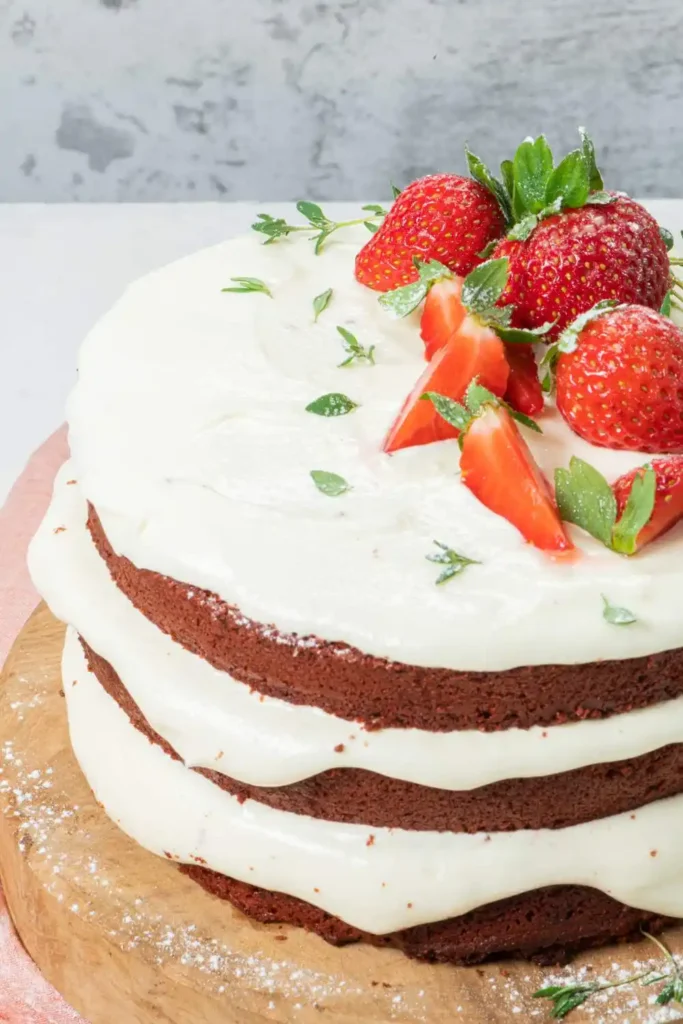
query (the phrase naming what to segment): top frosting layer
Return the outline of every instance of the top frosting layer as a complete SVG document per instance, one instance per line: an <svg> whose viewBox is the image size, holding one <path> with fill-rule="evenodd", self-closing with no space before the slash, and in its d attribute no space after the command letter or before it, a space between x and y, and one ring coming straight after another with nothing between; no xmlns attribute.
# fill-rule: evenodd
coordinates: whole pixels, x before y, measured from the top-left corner
<svg viewBox="0 0 683 1024"><path fill-rule="evenodd" d="M138 565L215 592L250 618L287 632L344 642L376 656L412 664L461 670L499 670L527 664L578 663L640 656L680 646L683 632L677 596L683 587L683 530L677 529L630 561L614 554L577 530L573 535L584 554L574 565L556 564L524 542L513 526L484 508L458 480L459 448L453 441L383 455L382 436L424 367L417 314L396 322L379 307L376 294L354 282L353 260L363 234L349 241L331 241L319 257L304 238L264 247L255 236L231 241L171 265L135 283L87 338L80 356L79 381L69 403L70 440L80 485L97 509L110 543ZM575 436L552 409L542 417L543 436L527 434L535 456L548 475L576 453L594 464L610 479L647 460L643 455L592 448ZM444 587L435 587L436 567L426 560L435 539L480 562ZM336 325L352 330L362 345L375 345L376 365L337 366L344 356ZM342 391L360 406L348 416L323 418L304 411L313 398ZM318 492L309 475L314 468L342 474L353 489L334 500ZM625 629L609 625L602 617L602 595L636 613L639 621ZM235 275L263 278L274 295L221 293ZM332 302L314 324L312 299L332 286Z"/></svg>

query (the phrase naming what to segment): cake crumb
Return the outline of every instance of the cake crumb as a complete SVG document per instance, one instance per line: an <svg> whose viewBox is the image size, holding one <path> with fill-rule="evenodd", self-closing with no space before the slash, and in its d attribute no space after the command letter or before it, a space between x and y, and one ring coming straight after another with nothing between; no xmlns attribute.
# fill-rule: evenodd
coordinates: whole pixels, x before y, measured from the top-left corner
<svg viewBox="0 0 683 1024"><path fill-rule="evenodd" d="M62 526L59 526L52 531L56 535L61 533L66 532L66 527Z"/></svg>
<svg viewBox="0 0 683 1024"><path fill-rule="evenodd" d="M366 847L372 847L375 843L375 835L371 833L366 841Z"/></svg>
<svg viewBox="0 0 683 1024"><path fill-rule="evenodd" d="M339 743L333 748L335 753L343 753L345 750L345 746L343 743Z"/></svg>
<svg viewBox="0 0 683 1024"><path fill-rule="evenodd" d="M313 891L316 893L320 893L320 889L316 887L314 887Z"/></svg>
<svg viewBox="0 0 683 1024"><path fill-rule="evenodd" d="M656 849L650 851L650 857L654 858L655 857L657 856L658 852Z"/></svg>
<svg viewBox="0 0 683 1024"><path fill-rule="evenodd" d="M224 756L224 751L222 750L217 754L216 759L217 761L221 760Z"/></svg>
<svg viewBox="0 0 683 1024"><path fill-rule="evenodd" d="M413 904L412 902L408 902L406 906L407 906L407 909L411 909L413 908Z"/></svg>

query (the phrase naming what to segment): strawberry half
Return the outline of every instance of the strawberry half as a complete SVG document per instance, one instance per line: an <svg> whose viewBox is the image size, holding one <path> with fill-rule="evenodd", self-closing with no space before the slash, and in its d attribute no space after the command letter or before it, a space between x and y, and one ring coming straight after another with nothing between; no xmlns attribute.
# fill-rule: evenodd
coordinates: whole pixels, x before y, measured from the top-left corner
<svg viewBox="0 0 683 1024"><path fill-rule="evenodd" d="M654 504L650 517L637 533L626 538L624 543L618 543L618 549L627 554L633 554L650 542L672 528L683 516L683 456L670 456L652 460L650 464L655 475L655 489ZM617 502L618 515L621 517L627 505L636 478L643 480L645 473L645 467L641 467L620 477L613 485L612 489Z"/></svg>
<svg viewBox="0 0 683 1024"><path fill-rule="evenodd" d="M467 313L461 298L464 279L456 276L437 280L429 289L423 310L420 327L420 333L425 345L425 356L428 361L450 340L459 328Z"/></svg>
<svg viewBox="0 0 683 1024"><path fill-rule="evenodd" d="M506 388L509 372L503 343L491 328L478 324L474 318L466 315L455 335L433 357L405 402L384 441L383 450L389 454L403 448L458 437L458 430L442 418L430 402L422 399L426 391L436 392L458 402L462 400L472 380L477 377L481 384L495 395L502 396Z"/></svg>
<svg viewBox="0 0 683 1024"><path fill-rule="evenodd" d="M387 291L417 280L418 274L413 261L416 256L424 261L435 259L463 277L482 261L480 253L492 241L502 236L505 228L505 220L495 197L478 181L452 174L435 174L414 181L399 194L380 227L357 255L354 274L360 283L379 291Z"/></svg>
<svg viewBox="0 0 683 1024"><path fill-rule="evenodd" d="M514 525L529 543L544 551L559 553L572 551L574 546L566 534L548 484L509 412L504 407L488 404L472 421L462 438L461 480L485 506Z"/></svg>
<svg viewBox="0 0 683 1024"><path fill-rule="evenodd" d="M544 397L538 374L538 369L533 349L530 344L507 344L506 349L506 355L510 368L510 373L506 391L504 397L506 402L518 411L532 417L539 415L544 410Z"/></svg>

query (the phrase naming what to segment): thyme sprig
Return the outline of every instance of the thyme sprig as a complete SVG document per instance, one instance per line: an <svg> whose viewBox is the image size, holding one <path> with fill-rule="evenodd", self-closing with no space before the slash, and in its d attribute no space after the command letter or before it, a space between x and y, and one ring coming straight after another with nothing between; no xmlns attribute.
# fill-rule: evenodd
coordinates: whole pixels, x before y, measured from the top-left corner
<svg viewBox="0 0 683 1024"><path fill-rule="evenodd" d="M364 224L370 231L374 231L388 211L377 204L369 204L361 208L367 214L359 218L336 222L329 218L318 204L304 199L295 204L298 211L309 223L302 225L289 224L284 218L278 218L266 213L258 213L256 222L252 224L252 229L267 236L264 244L270 244L295 232L315 230L310 239L315 243L314 250L317 255L321 252L327 239L335 232L343 228Z"/></svg>
<svg viewBox="0 0 683 1024"><path fill-rule="evenodd" d="M374 357L375 345L371 345L368 349L361 345L355 335L342 326L337 326L337 331L342 338L347 357L339 365L339 367L346 367L352 365L355 361L364 362L374 365L375 361Z"/></svg>
<svg viewBox="0 0 683 1024"><path fill-rule="evenodd" d="M642 934L659 948L669 963L669 970L657 973L655 967L618 981L605 981L579 982L562 986L558 985L547 986L533 993L533 998L546 999L551 1001L550 1017L556 1019L564 1019L570 1012L583 1004L597 993L619 988L641 981L646 986L666 982L655 1001L659 1005L667 1005L672 1002L683 1004L683 970L671 952L661 940L644 930Z"/></svg>

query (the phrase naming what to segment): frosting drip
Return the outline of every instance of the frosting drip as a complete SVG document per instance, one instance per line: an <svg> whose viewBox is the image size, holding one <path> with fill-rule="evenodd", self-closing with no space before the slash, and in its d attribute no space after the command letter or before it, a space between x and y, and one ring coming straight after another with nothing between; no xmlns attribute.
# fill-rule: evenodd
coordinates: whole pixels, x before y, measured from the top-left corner
<svg viewBox="0 0 683 1024"><path fill-rule="evenodd" d="M179 753L188 766L207 767L258 787L286 785L336 767L357 767L418 784L453 790L471 789L504 779L551 775L592 764L632 758L683 739L683 698L626 714L563 725L487 733L473 730L436 733L415 729L388 729L365 732L358 724L342 720L313 707L292 705L257 693L173 642L136 610L113 583L85 528L86 506L78 486L66 484L73 479L74 467L67 463L56 480L52 504L30 550L30 566L34 581L57 617L73 625L95 651L112 664L150 724Z"/></svg>
<svg viewBox="0 0 683 1024"><path fill-rule="evenodd" d="M373 829L374 841L369 844L369 827L327 822L272 809L251 800L243 804L165 754L141 735L88 671L75 631L69 630L64 652L63 675L74 752L99 802L122 829L148 850L187 863L199 863L228 876L303 899L375 935L455 916L513 894L553 884L573 883L596 887L629 906L676 917L683 916L680 852L683 841L683 796L667 799L633 812L563 829L484 834L444 833Z"/></svg>

